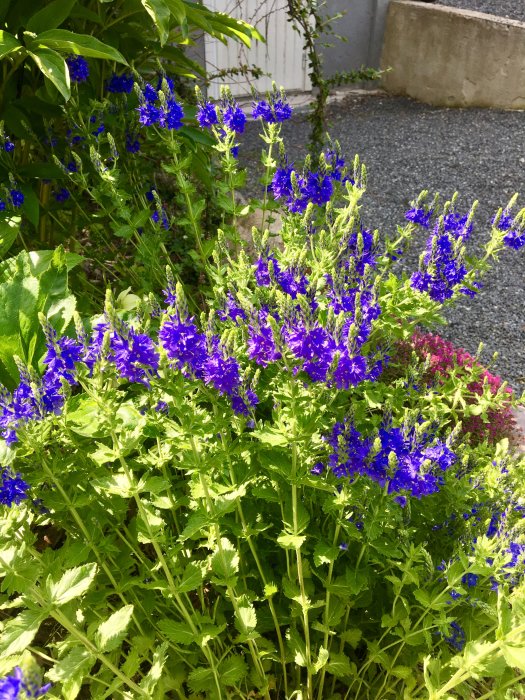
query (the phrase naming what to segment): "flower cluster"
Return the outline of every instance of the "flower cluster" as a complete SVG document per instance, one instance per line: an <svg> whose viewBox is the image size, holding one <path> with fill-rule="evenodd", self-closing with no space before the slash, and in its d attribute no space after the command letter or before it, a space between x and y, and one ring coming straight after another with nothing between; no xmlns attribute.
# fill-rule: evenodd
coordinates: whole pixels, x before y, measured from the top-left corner
<svg viewBox="0 0 525 700"><path fill-rule="evenodd" d="M119 75L113 73L108 81L106 81L106 88L110 93L117 94L129 94L132 92L134 85L134 79L132 75L127 73L123 73Z"/></svg>
<svg viewBox="0 0 525 700"><path fill-rule="evenodd" d="M31 698L38 698L43 696L51 687L51 682L42 686L33 678L23 672L21 668L16 666L11 674L0 680L0 696L1 700L25 700Z"/></svg>
<svg viewBox="0 0 525 700"><path fill-rule="evenodd" d="M85 82L89 76L89 66L85 58L79 55L71 55L66 58L66 61L68 68L71 81L78 83Z"/></svg>
<svg viewBox="0 0 525 700"><path fill-rule="evenodd" d="M239 134L244 132L246 120L246 116L241 108L233 98L227 93L218 103L206 102L200 102L196 117L201 128L211 128L215 126L225 127L231 131Z"/></svg>
<svg viewBox="0 0 525 700"><path fill-rule="evenodd" d="M182 121L184 114L182 107L175 99L174 86L173 81L166 76L161 76L155 89L149 82L141 92L141 103L137 109L139 116L139 123L145 126L150 126L154 125L171 130L175 130L179 129L183 126Z"/></svg>
<svg viewBox="0 0 525 700"><path fill-rule="evenodd" d="M385 422L375 436L364 436L356 428L352 420L346 419L336 423L326 441L332 449L328 459L328 467L337 478L347 477L353 479L360 475L369 477L383 488L387 487L388 493L397 493L396 500L401 506L405 506L407 494L418 498L438 492L440 487L444 483L443 474L456 463L457 457L446 442L436 438L431 434L419 431L417 426L405 424L399 427L393 427Z"/></svg>
<svg viewBox="0 0 525 700"><path fill-rule="evenodd" d="M2 468L0 471L1 482L0 483L0 504L10 507L14 504L20 504L23 500L27 498L27 492L30 487L23 479L20 473L13 474L9 468Z"/></svg>
<svg viewBox="0 0 525 700"><path fill-rule="evenodd" d="M261 119L268 124L284 122L292 117L292 109L287 101L283 89L279 92L275 89L267 96L267 100L254 101L252 105L252 115L253 119Z"/></svg>
<svg viewBox="0 0 525 700"><path fill-rule="evenodd" d="M310 202L321 207L328 203L333 196L334 181L341 182L349 181L353 184L353 180L347 176L344 160L338 152L330 150L322 154L320 160L320 167L318 171L313 171L307 168L300 173L294 169L292 165L285 163L276 169L269 189L276 200L284 199L287 209L292 213L303 213Z"/></svg>
<svg viewBox="0 0 525 700"><path fill-rule="evenodd" d="M517 250L521 248L525 245L525 221L516 219L513 218L509 209L505 209L502 213L498 220L497 216L495 216L492 223L498 230L506 232L503 241L506 246Z"/></svg>
<svg viewBox="0 0 525 700"><path fill-rule="evenodd" d="M467 274L467 268L464 262L464 245L472 233L471 215L462 215L453 211L449 211L436 222L432 235L427 239L427 250L421 257L419 270L411 276L411 286L420 292L427 292L434 301L443 302L453 296L455 287L462 282ZM428 229L430 223L430 211L415 208L409 211L405 216L410 220ZM476 292L464 287L461 291L472 296Z"/></svg>

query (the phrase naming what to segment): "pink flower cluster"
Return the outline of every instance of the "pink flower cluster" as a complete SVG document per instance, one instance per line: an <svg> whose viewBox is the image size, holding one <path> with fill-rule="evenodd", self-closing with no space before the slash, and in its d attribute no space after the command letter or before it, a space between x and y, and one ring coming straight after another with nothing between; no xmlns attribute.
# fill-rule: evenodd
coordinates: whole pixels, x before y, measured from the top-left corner
<svg viewBox="0 0 525 700"><path fill-rule="evenodd" d="M452 343L437 335L416 331L409 342L407 348L415 351L422 361L429 361L430 365L424 380L431 385L436 385L449 376L454 367L462 367L469 368L479 364L475 358L463 349L455 347ZM488 423L484 423L482 416L470 416L463 420L463 433L470 433L472 444L478 444L485 440L493 444L506 437L512 441L516 439L518 432L518 428L509 403L514 391L508 386L504 391L509 397L509 402L505 401L500 408L487 411ZM474 394L482 395L485 380L492 394L496 394L502 384L502 379L481 367L482 371L479 379L468 384L468 390ZM473 404L476 400L473 396L468 402Z"/></svg>

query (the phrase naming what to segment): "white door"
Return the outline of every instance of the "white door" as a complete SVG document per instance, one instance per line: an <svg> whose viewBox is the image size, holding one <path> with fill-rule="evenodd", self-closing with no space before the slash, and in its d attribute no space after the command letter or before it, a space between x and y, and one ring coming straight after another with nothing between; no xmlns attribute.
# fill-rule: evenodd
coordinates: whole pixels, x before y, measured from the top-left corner
<svg viewBox="0 0 525 700"><path fill-rule="evenodd" d="M225 44L206 35L206 66L208 73L214 73L218 71L243 65L256 66L262 69L266 75L257 79L241 76L229 76L212 82L208 90L209 97L218 98L221 84L228 84L233 94L239 97L249 95L252 85L259 94L271 89L273 79L279 87L283 87L288 91L309 91L311 86L307 72L307 65L303 52L302 38L287 20L286 8L287 0L207 0L206 4L209 8L243 20L255 26L267 42L253 42L250 49L238 42L230 40Z"/></svg>

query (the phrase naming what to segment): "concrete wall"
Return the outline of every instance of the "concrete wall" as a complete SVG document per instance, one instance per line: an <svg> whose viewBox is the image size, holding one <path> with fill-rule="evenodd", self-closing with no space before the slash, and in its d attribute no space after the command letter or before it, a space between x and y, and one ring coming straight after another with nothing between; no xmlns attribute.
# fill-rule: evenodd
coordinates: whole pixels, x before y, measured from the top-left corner
<svg viewBox="0 0 525 700"><path fill-rule="evenodd" d="M327 35L326 42L335 44L331 47L322 47L323 39L319 43L319 47L323 54L325 73L327 77L338 71L346 71L358 69L363 66L375 68L379 67L387 10L390 0L327 0L323 12L328 16L332 16L340 12L344 15L332 23L334 32L348 39L345 43L335 37Z"/></svg>
<svg viewBox="0 0 525 700"><path fill-rule="evenodd" d="M389 6L381 64L392 69L383 80L384 89L394 94L403 94L434 105L461 107L476 106L525 109L525 23L480 13L405 0L392 0Z"/></svg>

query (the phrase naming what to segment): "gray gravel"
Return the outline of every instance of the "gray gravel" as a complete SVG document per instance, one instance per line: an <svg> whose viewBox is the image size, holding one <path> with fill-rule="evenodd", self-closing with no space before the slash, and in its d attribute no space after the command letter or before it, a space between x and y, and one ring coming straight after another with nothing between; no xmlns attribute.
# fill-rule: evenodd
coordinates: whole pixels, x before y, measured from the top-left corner
<svg viewBox="0 0 525 700"><path fill-rule="evenodd" d="M439 0L438 4L452 7L496 15L510 19L525 22L525 4L524 0Z"/></svg>
<svg viewBox="0 0 525 700"><path fill-rule="evenodd" d="M368 168L368 189L363 202L364 224L388 234L395 233L397 224L404 224L404 214L410 201L423 189L440 192L443 198L450 198L456 189L460 194L459 204L466 212L474 200L479 200L474 238L482 242L488 239L491 218L498 208L505 205L515 192L522 192L521 205L525 207L525 113L482 109L449 109L435 108L403 98L372 95L346 98L343 102L329 107L328 130L334 139L338 139L348 160L358 153ZM495 351L500 355L493 369L521 393L525 387L525 280L524 273L525 249L519 251L505 250L498 265L485 277L483 290L473 299L465 297L447 312L448 326L438 329L441 334L473 354L481 341L485 344L484 361L490 362ZM283 126L290 161L304 156L308 135L308 124L303 115L299 114ZM242 161L249 164L250 178L248 189L253 195L258 189L254 177L262 143L258 137L258 126L250 123L242 140ZM404 263L410 271L417 268L417 258L426 241L423 230L420 241Z"/></svg>

